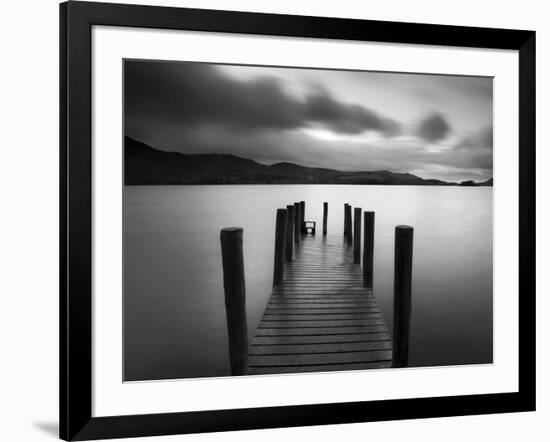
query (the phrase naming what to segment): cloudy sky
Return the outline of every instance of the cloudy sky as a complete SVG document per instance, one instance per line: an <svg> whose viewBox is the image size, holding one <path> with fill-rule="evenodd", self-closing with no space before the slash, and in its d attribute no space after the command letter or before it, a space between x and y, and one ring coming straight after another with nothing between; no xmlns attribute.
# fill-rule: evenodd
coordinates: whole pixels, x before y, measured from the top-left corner
<svg viewBox="0 0 550 442"><path fill-rule="evenodd" d="M125 134L159 149L187 153L230 153L266 164L287 161L309 166L325 167L342 170L386 170L412 173L422 177L457 181L467 179L484 180L492 177L492 78L469 77L242 66L173 62L125 61Z"/></svg>

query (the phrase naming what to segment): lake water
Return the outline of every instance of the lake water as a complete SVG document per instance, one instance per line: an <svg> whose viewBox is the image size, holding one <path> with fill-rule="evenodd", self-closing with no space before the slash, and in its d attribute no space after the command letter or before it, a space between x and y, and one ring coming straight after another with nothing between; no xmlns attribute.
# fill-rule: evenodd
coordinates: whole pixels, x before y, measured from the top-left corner
<svg viewBox="0 0 550 442"><path fill-rule="evenodd" d="M224 376L229 375L229 366L219 234L223 227L239 226L244 228L244 252L249 334L253 335L270 295L272 279L275 213L277 208L301 200L306 201L306 219L322 223L323 201L329 202L328 235L343 235L344 202L376 212L374 280L375 296L391 331L392 325L394 227L400 223L414 226L413 287L413 305L410 348L410 366L423 366L482 363L492 362L492 187L297 185L207 185L201 186L125 186L125 289L124 298L125 380L136 380Z"/></svg>

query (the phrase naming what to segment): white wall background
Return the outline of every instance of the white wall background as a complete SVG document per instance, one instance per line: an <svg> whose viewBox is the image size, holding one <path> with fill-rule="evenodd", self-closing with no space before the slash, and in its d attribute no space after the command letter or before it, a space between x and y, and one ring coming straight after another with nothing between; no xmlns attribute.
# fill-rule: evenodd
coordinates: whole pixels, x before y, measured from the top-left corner
<svg viewBox="0 0 550 442"><path fill-rule="evenodd" d="M58 8L56 0L29 0L22 2L5 2L0 6L2 19L0 46L2 64L0 70L0 344L0 441L31 441L55 440L57 431L58 383L58 57ZM537 31L537 61L538 227L538 412L531 413L330 426L151 438L146 440L219 441L269 441L314 439L356 441L368 439L435 441L484 440L515 441L527 438L542 440L547 437L550 416L549 343L550 328L545 316L550 306L548 299L550 284L544 279L550 262L543 249L550 240L548 231L543 229L550 221L550 210L548 199L549 175L543 176L549 163L549 131L546 123L550 117L550 30L549 13L544 2L533 0L506 2L495 0L463 0L452 2L432 0L386 0L382 2L283 0L258 2L253 0L206 0L150 1L137 3L251 11L479 26L532 29Z"/></svg>

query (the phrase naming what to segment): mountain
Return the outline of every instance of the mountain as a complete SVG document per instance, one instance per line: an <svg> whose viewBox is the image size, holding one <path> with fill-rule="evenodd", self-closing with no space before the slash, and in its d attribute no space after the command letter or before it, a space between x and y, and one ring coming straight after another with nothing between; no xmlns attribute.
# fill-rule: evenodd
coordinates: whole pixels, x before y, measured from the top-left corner
<svg viewBox="0 0 550 442"><path fill-rule="evenodd" d="M451 185L444 181L432 179L424 179L408 173L397 173L386 171L367 171L349 172L323 168L313 168L286 162L269 165L264 165L252 160L226 154L186 154L161 151L136 140L125 137L125 185L182 184L373 184L396 185Z"/></svg>
<svg viewBox="0 0 550 442"><path fill-rule="evenodd" d="M483 182L476 182L472 180L464 181L463 181L458 185L462 186L469 187L490 186L493 187L493 180L492 178L488 180Z"/></svg>
<svg viewBox="0 0 550 442"><path fill-rule="evenodd" d="M479 186L493 186L493 180L492 178L484 182L478 183Z"/></svg>

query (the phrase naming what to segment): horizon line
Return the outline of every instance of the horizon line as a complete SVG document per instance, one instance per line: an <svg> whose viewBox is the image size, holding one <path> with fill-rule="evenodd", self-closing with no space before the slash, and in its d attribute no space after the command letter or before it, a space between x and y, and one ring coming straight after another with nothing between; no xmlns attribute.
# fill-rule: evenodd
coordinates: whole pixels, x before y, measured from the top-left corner
<svg viewBox="0 0 550 442"><path fill-rule="evenodd" d="M406 172L398 172L386 169L366 170L344 170L332 168L316 166L308 166L298 163L287 161L281 161L270 164L267 164L254 159L240 156L230 153L184 153L179 151L165 150L154 147L149 144L134 137L124 135L125 140L127 138L145 145L154 150L166 153L172 153L189 156L194 155L223 155L255 162L263 166L270 167L280 164L289 164L305 168L331 170L331 171L353 173L364 173L387 172L395 174L411 175L422 179L423 180L434 180L443 182L449 184L458 184L464 182L484 183L493 179L493 176L485 180L478 181L471 179L463 179L459 181L449 181L436 178L427 178L411 173L410 171Z"/></svg>

